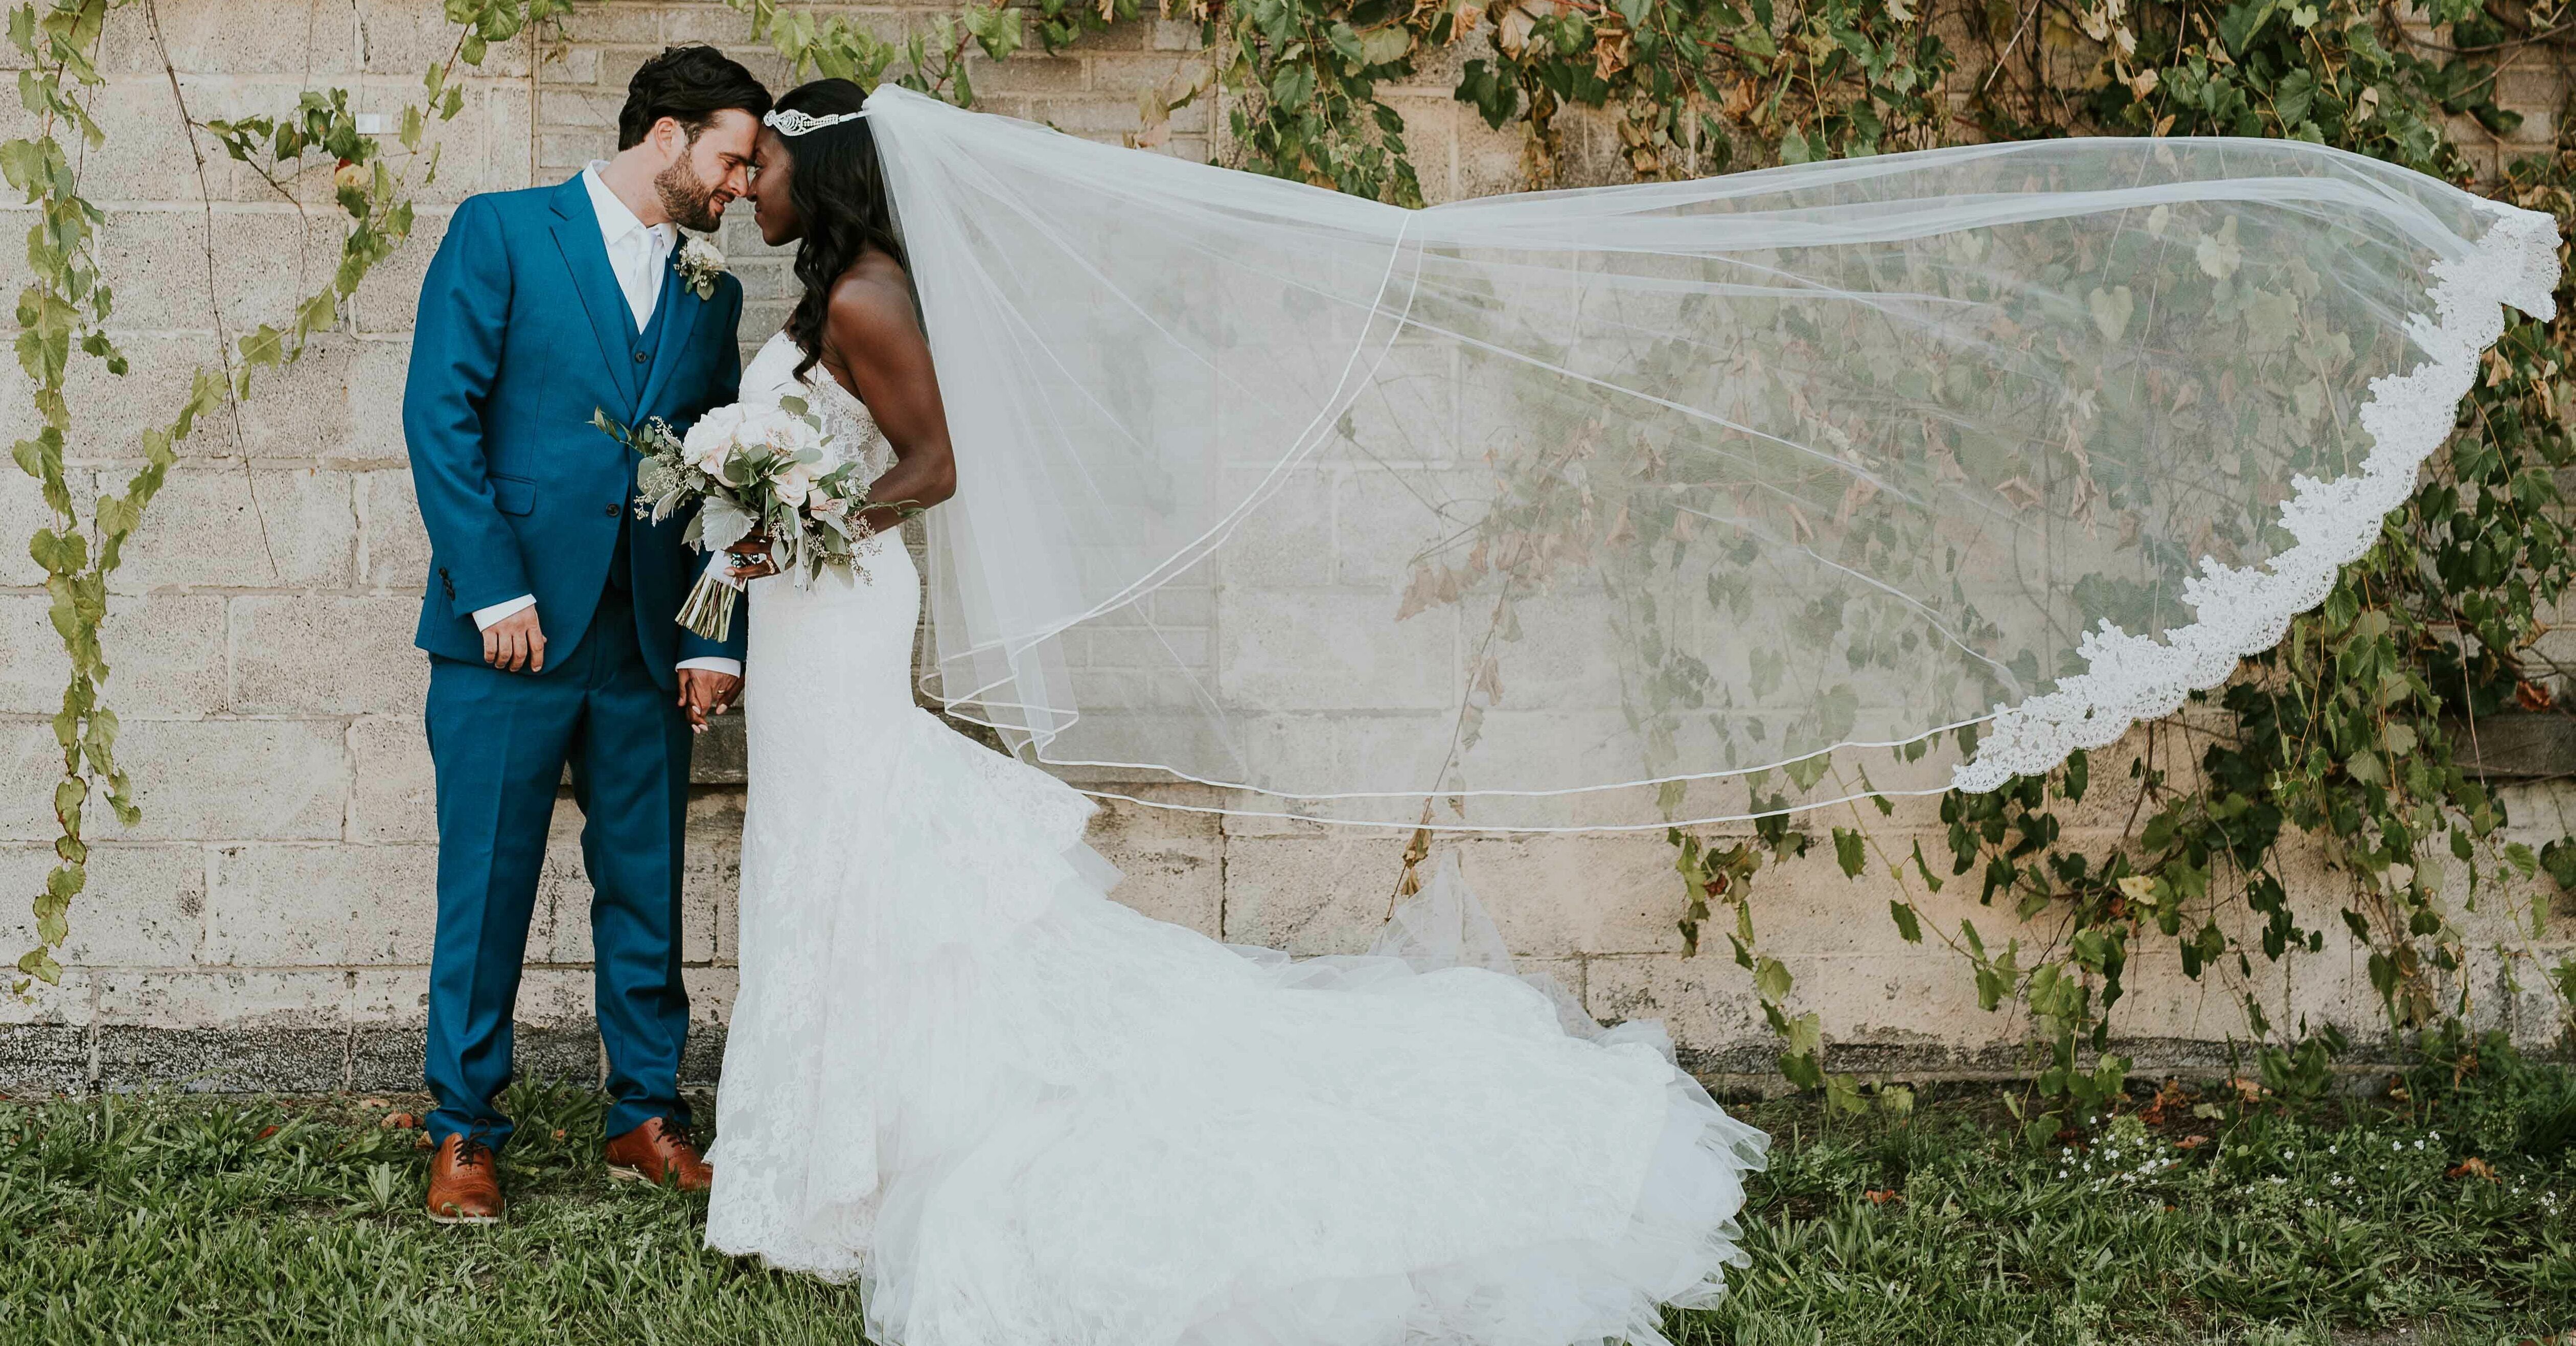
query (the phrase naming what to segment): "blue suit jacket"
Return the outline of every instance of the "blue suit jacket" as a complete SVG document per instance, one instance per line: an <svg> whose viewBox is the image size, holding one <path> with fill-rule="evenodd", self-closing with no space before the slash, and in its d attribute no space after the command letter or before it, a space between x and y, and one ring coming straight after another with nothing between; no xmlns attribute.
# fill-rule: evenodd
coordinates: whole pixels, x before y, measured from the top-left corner
<svg viewBox="0 0 2576 1346"><path fill-rule="evenodd" d="M419 506L432 546L432 563L415 643L434 655L480 663L483 646L473 611L532 593L556 670L585 634L603 590L622 520L633 508L636 456L590 423L596 409L627 425L658 415L683 432L704 410L736 400L740 370L736 334L743 298L737 279L722 274L706 300L666 275L659 345L641 352L586 189L579 175L558 186L473 196L460 203L421 289L404 402L404 426ZM748 612L738 610L730 641L709 642L676 625L673 617L706 560L681 543L685 517L658 524L627 518L637 635L654 679L675 687L675 664L702 655L743 658Z"/></svg>

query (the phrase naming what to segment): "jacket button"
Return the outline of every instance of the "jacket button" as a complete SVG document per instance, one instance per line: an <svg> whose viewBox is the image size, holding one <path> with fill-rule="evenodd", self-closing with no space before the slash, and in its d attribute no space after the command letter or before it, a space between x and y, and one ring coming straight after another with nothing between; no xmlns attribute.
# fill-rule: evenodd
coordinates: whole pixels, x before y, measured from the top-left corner
<svg viewBox="0 0 2576 1346"><path fill-rule="evenodd" d="M609 517L614 517L618 515L620 511L620 507L615 503L610 503L605 508L605 515Z"/></svg>
<svg viewBox="0 0 2576 1346"><path fill-rule="evenodd" d="M648 352L639 349L633 352L634 361L640 364L647 363L650 357Z"/></svg>

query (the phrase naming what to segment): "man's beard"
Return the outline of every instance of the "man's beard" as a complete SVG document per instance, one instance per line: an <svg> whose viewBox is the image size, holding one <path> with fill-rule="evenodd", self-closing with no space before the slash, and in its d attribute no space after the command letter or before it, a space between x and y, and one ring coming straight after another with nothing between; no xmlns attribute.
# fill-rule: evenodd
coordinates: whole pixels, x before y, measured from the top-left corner
<svg viewBox="0 0 2576 1346"><path fill-rule="evenodd" d="M695 232L704 233L716 231L721 222L721 208L714 202L715 190L696 175L688 159L684 156L659 173L653 182L664 212L675 224Z"/></svg>

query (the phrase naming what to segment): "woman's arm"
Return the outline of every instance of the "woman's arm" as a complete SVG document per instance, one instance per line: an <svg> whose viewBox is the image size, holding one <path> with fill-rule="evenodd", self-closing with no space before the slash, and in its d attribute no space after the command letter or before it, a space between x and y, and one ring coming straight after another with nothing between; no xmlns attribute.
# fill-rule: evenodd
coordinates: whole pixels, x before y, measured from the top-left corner
<svg viewBox="0 0 2576 1346"><path fill-rule="evenodd" d="M826 314L824 366L868 408L895 453L895 463L870 486L869 498L886 503L862 515L875 530L894 529L902 519L897 503L924 510L948 500L955 492L955 465L942 400L926 339L917 322L909 288L899 267L872 259L837 284Z"/></svg>

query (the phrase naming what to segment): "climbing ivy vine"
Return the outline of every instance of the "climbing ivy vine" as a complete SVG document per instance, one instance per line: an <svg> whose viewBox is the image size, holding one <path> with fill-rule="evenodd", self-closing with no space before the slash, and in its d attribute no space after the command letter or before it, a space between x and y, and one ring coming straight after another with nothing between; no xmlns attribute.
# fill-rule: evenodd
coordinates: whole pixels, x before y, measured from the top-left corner
<svg viewBox="0 0 2576 1346"><path fill-rule="evenodd" d="M197 370L174 418L144 430L135 448L141 463L119 485L87 498L87 474L66 465L66 448L75 420L66 392L75 357L96 360L115 379L129 376L129 363L108 329L116 307L96 246L105 213L82 194L81 163L106 140L91 108L105 81L95 65L100 41L115 10L137 11L156 48L162 44L156 0L42 0L9 10L8 37L20 60L19 96L33 123L29 134L0 144L0 172L34 212L24 251L30 278L18 294L16 354L29 385L38 429L13 445L12 458L38 484L49 519L30 538L29 554L44 573L52 623L70 670L53 728L62 762L50 794L58 824L54 863L33 903L36 942L17 959L13 993L61 978L56 952L68 936L70 905L87 885L87 812L100 800L129 827L141 818L131 779L116 757L119 722L103 690L111 672L102 641L110 579L185 440L252 391L252 373L297 361L313 335L331 329L369 271L407 238L414 220L409 191L435 177L437 153L422 150L428 123L453 118L463 107L458 65L479 65L488 46L569 10L568 0L447 0L446 15L460 26L455 50L425 71L423 97L394 118L403 163L390 165L377 138L361 133L346 90L304 93L290 112L229 122L190 120L176 71L162 55L206 199L209 302L213 307L212 197L195 133L203 129L230 156L253 166L279 194L300 204L289 179L327 157L332 201L347 219L332 277L275 326L264 323L226 347L221 308L215 308L220 362Z"/></svg>

